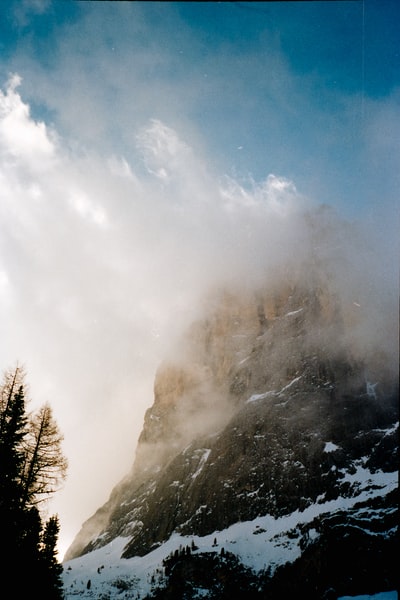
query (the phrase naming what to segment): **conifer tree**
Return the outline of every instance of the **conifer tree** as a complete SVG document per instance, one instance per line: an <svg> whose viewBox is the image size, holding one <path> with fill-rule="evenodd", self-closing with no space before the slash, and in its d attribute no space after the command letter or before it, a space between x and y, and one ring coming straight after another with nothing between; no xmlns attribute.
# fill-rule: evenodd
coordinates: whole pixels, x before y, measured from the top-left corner
<svg viewBox="0 0 400 600"><path fill-rule="evenodd" d="M56 491L58 485L65 477L67 466L66 458L62 455L61 444L63 438L53 417L50 405L46 404L30 419L24 445L25 449L24 466L21 479L22 489L22 501L25 506L36 505L44 500L50 495Z"/></svg>
<svg viewBox="0 0 400 600"><path fill-rule="evenodd" d="M18 389L16 388L18 375L17 370L13 374L7 373L1 395L0 434L0 529L2 541L7 554L4 569L8 568L7 561L12 559L20 547L23 534L23 525L25 518L24 512L21 508L21 497L20 474L23 463L22 441L26 433L25 403L23 390L23 386L19 384Z"/></svg>
<svg viewBox="0 0 400 600"><path fill-rule="evenodd" d="M63 569L59 563L57 557L57 552L56 548L58 540L59 529L60 529L58 516L56 515L49 518L46 524L42 535L41 544L41 556L44 573L42 583L41 598L48 600L56 600L62 597L62 581L61 577Z"/></svg>
<svg viewBox="0 0 400 600"><path fill-rule="evenodd" d="M23 370L18 366L14 370L5 372L3 383L0 387L0 537L3 549L2 558L0 562L0 596L3 596L1 589L12 589L15 597L24 598L38 597L44 600L62 600L62 585L61 580L62 566L57 562L56 547L59 530L58 517L50 517L44 528L37 505L55 491L57 483L65 477L67 462L61 451L61 437L50 408L47 404L35 415L28 416L25 409L24 378ZM15 572L21 573L19 577L15 578Z"/></svg>
<svg viewBox="0 0 400 600"><path fill-rule="evenodd" d="M22 519L19 524L20 536L18 543L16 555L13 557L14 563L14 570L18 569L23 573L23 577L18 578L13 585L16 597L29 598L33 590L38 590L38 579L41 572L40 549L42 525L41 519L39 511L35 508L21 510Z"/></svg>

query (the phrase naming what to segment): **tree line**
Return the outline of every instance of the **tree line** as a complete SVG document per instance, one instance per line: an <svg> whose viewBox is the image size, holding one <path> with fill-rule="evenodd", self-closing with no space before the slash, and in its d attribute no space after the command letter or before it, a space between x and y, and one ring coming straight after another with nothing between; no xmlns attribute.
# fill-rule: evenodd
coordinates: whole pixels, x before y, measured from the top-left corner
<svg viewBox="0 0 400 600"><path fill-rule="evenodd" d="M63 439L49 404L45 404L36 412L27 412L25 375L23 367L18 366L5 372L0 387L0 529L2 552L0 563L1 582L0 589L7 590L13 597L26 599L38 597L42 600L59 600L63 598L61 573L63 569L57 558L57 545L60 526L58 516L54 515L44 521L40 510L66 477L67 461L62 452L61 443Z"/></svg>

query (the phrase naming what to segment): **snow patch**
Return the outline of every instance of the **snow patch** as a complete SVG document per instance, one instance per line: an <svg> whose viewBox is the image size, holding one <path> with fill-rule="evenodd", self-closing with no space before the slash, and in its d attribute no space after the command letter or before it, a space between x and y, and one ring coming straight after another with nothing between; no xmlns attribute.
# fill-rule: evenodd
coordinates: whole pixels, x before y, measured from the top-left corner
<svg viewBox="0 0 400 600"><path fill-rule="evenodd" d="M338 600L398 600L398 595L397 591L390 591L386 592L383 592L371 595L348 596L343 596L338 598Z"/></svg>
<svg viewBox="0 0 400 600"><path fill-rule="evenodd" d="M281 391L277 394L280 395L284 393L284 392L290 388L296 383L300 380L301 380L302 376L298 376L281 389Z"/></svg>
<svg viewBox="0 0 400 600"><path fill-rule="evenodd" d="M138 600L149 594L153 585L162 582L164 577L163 560L181 547L190 546L193 540L198 549L196 552L213 552L217 546L235 554L246 565L258 573L269 566L273 572L280 564L293 561L300 556L301 550L299 545L300 535L288 535L289 531L293 533L304 524L311 523L317 516L337 511L348 510L372 496L381 496L398 487L398 473L371 472L363 467L361 459L354 474L345 473L345 480L354 483L358 488L358 494L350 498L339 497L334 500L314 504L301 511L297 510L290 514L279 518L267 515L245 522L236 523L224 530L214 532L207 536L182 536L174 532L167 541L145 556L122 559L121 555L130 538L118 538L106 546L65 563L63 576L65 589L65 600L73 600L78 594L81 599L106 596L116 597L118 585L128 586ZM389 592L385 595L359 596L352 600L398 600L394 592ZM310 529L309 535L313 539L319 535L315 529ZM198 508L199 513L208 507L204 505ZM342 597L341 600L350 600L350 597ZM90 579L90 589L86 588Z"/></svg>
<svg viewBox="0 0 400 600"><path fill-rule="evenodd" d="M341 448L332 442L327 442L326 441L325 446L323 451L327 453L333 452L340 449Z"/></svg>
<svg viewBox="0 0 400 600"><path fill-rule="evenodd" d="M301 308L294 311L291 311L287 313L283 316L286 316L284 317L291 316L295 315L303 311L303 308Z"/></svg>
<svg viewBox="0 0 400 600"><path fill-rule="evenodd" d="M267 397L276 395L277 393L276 391L272 390L270 391L268 391L262 394L255 394L250 397L246 402L247 403L255 402L256 401L267 398Z"/></svg>
<svg viewBox="0 0 400 600"><path fill-rule="evenodd" d="M264 399L271 396L279 396L289 389L303 377L299 376L297 377L291 381L279 391L273 390L271 390L261 394L255 394L250 397L246 402L247 403L253 402Z"/></svg>
<svg viewBox="0 0 400 600"><path fill-rule="evenodd" d="M207 460L211 451L210 449L205 449L202 456L201 456L197 470L193 473L192 478L193 479L194 479L198 476Z"/></svg>

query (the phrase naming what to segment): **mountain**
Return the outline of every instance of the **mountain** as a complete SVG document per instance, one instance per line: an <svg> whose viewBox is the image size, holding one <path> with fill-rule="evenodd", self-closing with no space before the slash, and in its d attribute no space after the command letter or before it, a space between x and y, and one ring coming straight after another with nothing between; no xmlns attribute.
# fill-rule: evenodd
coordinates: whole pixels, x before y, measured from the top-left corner
<svg viewBox="0 0 400 600"><path fill-rule="evenodd" d="M346 595L369 594L397 589L398 449L398 379L392 367L394 359L359 335L363 328L363 309L359 302L338 298L325 274L311 270L306 277L284 277L270 289L258 289L257 294L246 289L217 292L208 301L206 314L191 326L167 361L161 365L155 377L153 405L147 411L132 470L113 490L107 503L87 520L66 554L64 565L66 599L75 596L107 598L213 599L232 598L281 599L299 597L334 599Z"/></svg>

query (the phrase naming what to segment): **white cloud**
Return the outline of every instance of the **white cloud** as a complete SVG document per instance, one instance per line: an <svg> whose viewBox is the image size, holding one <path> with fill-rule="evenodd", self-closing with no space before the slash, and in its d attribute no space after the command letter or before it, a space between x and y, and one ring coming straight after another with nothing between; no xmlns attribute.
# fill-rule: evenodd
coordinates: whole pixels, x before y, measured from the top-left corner
<svg viewBox="0 0 400 600"><path fill-rule="evenodd" d="M73 207L80 216L98 226L105 226L107 223L107 217L103 208L94 202L85 194L79 190L70 192L70 201Z"/></svg>
<svg viewBox="0 0 400 600"><path fill-rule="evenodd" d="M108 165L111 173L118 176L122 177L126 177L130 179L134 178L131 168L127 160L123 157L119 158L115 156L111 156L108 161ZM139 181L135 178L136 184Z"/></svg>
<svg viewBox="0 0 400 600"><path fill-rule="evenodd" d="M289 181L288 179L270 174L265 181L261 190L261 194L265 197L273 210L282 215L287 215L296 209L296 203L299 203L300 197L293 182Z"/></svg>
<svg viewBox="0 0 400 600"><path fill-rule="evenodd" d="M183 142L179 138L176 132L157 119L152 119L150 125L145 128L138 134L137 139L139 143L139 147L143 148L145 162L148 166L149 170L153 172L152 167L171 163L172 167L176 166L176 163L179 159L190 155L190 148Z"/></svg>
<svg viewBox="0 0 400 600"><path fill-rule="evenodd" d="M151 404L154 371L182 328L197 315L209 287L226 282L242 286L259 284L289 263L300 265L310 246L301 215L308 204L290 180L272 174L260 183L251 181L246 185L231 178L221 178L172 128L157 118L152 120L136 134L132 156L142 155L143 164L114 155L104 156L89 147L83 152L59 137L56 144L45 124L34 121L29 107L15 90L21 81L16 75L0 95L0 180L2 193L0 199L0 302L3 308L0 318L3 344L0 350L0 364L5 368L19 359L26 365L34 402L50 401L65 437L65 447L70 463L70 475L64 492L57 499L64 535L73 536L87 517L106 499L113 485L129 470L146 408Z"/></svg>
<svg viewBox="0 0 400 600"><path fill-rule="evenodd" d="M20 27L26 27L29 23L32 16L36 15L40 15L46 12L49 7L51 3L50 0L21 0L13 3L12 10L15 17L16 21Z"/></svg>
<svg viewBox="0 0 400 600"><path fill-rule="evenodd" d="M221 191L221 183L173 129L156 119L138 133L137 142L147 170L135 171L125 158L99 157L95 152L75 152L60 138L55 145L45 124L33 121L29 107L15 90L21 81L16 75L1 95L0 140L2 196L0 205L1 269L0 287L2 344L0 359L3 369L20 359L26 366L34 403L51 402L65 436L65 447L71 466L69 481L58 502L59 510L68 530L75 529L108 494L112 486L130 468L145 409L151 404L154 372L173 339L191 318L195 317L208 286L238 277L250 277L255 253L265 257L262 223L268 227L268 187L246 191L233 183L231 191ZM226 198L230 194L234 208L228 208ZM89 485L80 493L84 479ZM169 177L160 178L163 168Z"/></svg>
<svg viewBox="0 0 400 600"><path fill-rule="evenodd" d="M3 149L3 159L11 159L24 161L29 167L36 171L46 168L48 162L54 157L55 148L45 124L41 122L34 122L30 116L29 106L22 101L16 89L21 83L21 78L14 74L9 80L5 93L0 90L0 112L1 116L0 127L0 137Z"/></svg>

